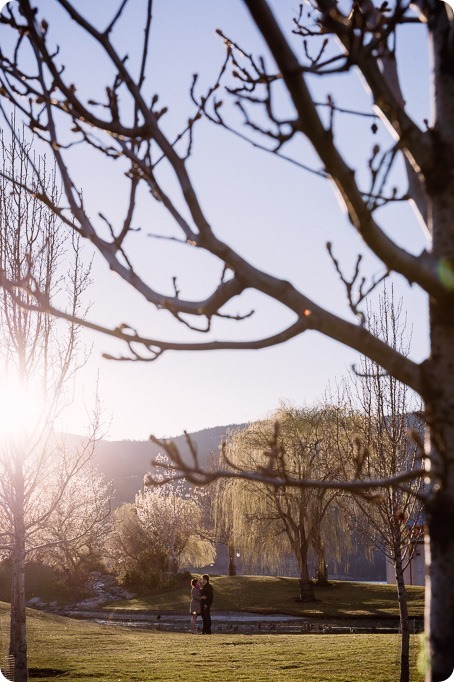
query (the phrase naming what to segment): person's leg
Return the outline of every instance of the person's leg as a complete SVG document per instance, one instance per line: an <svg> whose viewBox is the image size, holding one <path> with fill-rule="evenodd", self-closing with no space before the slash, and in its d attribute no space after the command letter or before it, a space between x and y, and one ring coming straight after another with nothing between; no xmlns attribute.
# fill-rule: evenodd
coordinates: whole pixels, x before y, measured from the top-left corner
<svg viewBox="0 0 454 682"><path fill-rule="evenodd" d="M202 634L207 634L207 630L208 626L206 619L206 613L207 609L206 605L202 605L202 609L201 611L203 627L202 628Z"/></svg>
<svg viewBox="0 0 454 682"><path fill-rule="evenodd" d="M206 606L205 609L206 632L206 634L211 634L211 617L210 606Z"/></svg>

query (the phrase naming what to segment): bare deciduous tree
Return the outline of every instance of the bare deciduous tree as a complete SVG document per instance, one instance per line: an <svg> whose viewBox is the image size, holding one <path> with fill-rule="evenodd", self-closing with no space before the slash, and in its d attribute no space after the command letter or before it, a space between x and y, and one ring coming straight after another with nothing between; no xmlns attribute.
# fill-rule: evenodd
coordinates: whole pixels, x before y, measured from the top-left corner
<svg viewBox="0 0 454 682"><path fill-rule="evenodd" d="M107 539L106 546L107 564L115 573L123 584L128 585L140 584L150 588L156 588L161 589L166 586L165 574L167 554L166 549L154 542L140 522L134 504L127 503L113 511L112 529Z"/></svg>
<svg viewBox="0 0 454 682"><path fill-rule="evenodd" d="M62 446L53 430L55 419L68 400L67 391L80 362L77 324L72 322L64 332L57 329L57 320L48 314L31 312L26 306L31 296L21 288L10 291L3 289L0 301L0 356L3 398L0 440L0 539L2 548L8 550L12 559L12 575L10 653L14 658L15 682L28 680L25 598L25 565L27 556L40 545L36 537L60 502L69 482L79 471L92 454L93 439L72 456ZM88 283L88 272L81 267L78 240L71 235L66 240L58 228L58 219L34 196L24 191L22 187L31 175L30 145L23 136L8 145L2 142L3 175L0 190L0 268L6 276L16 281L29 277L51 298L58 297L65 299L75 315L81 313L81 297ZM72 270L62 279L58 269L68 241L74 258ZM36 159L42 180L54 198L57 192L54 174L48 174L42 160ZM93 421L94 436L98 425Z"/></svg>
<svg viewBox="0 0 454 682"><path fill-rule="evenodd" d="M381 368L367 358L362 358L356 373L351 375L339 397L339 403L359 408L362 419L356 421L355 432L351 434L351 440L357 440L357 459L368 478L380 478L419 468L423 450L423 425L417 414L419 405L406 386L399 383L394 377L383 374ZM404 572L411 560L418 542L423 538L424 521L422 500L423 482L417 479L400 488L385 488L371 502L360 496L355 496L353 509L359 510L361 514L352 514L359 522L354 526L381 550L394 567L399 604L401 631L401 657L400 682L408 682L410 678L410 631L407 593L405 585ZM404 355L408 355L410 343L405 317L402 310L402 302L395 302L393 292L385 290L379 301L379 306L376 314L369 308L366 314L366 325L377 335ZM353 462L347 460L345 464L351 470ZM353 508L349 505L344 510L347 514Z"/></svg>
<svg viewBox="0 0 454 682"><path fill-rule="evenodd" d="M181 567L203 566L214 562L216 554L214 544L203 530L203 507L201 503L205 495L198 489L189 490L182 481L165 483L159 487L148 488L137 493L134 504L125 504L114 512L113 528L107 543L111 563L123 582L161 588L173 582ZM166 472L167 460L165 456L158 457L158 461Z"/></svg>
<svg viewBox="0 0 454 682"><path fill-rule="evenodd" d="M207 537L203 530L202 507L199 500L201 496L199 489L195 488L189 491L182 481L164 483L161 487L147 488L136 495L135 508L140 523L151 538L167 552L168 565L166 569L176 574L182 566L204 566L214 562L216 554L213 543ZM164 468L165 473L168 462L165 456L157 457L158 461Z"/></svg>
<svg viewBox="0 0 454 682"><path fill-rule="evenodd" d="M113 494L111 485L106 484L104 476L89 464L75 474L65 486L63 495L55 506L44 527L35 534L34 545L40 547L37 551L40 561L55 568L65 579L67 585L80 583L86 580L89 571L101 563L105 539L110 529L111 501Z"/></svg>
<svg viewBox="0 0 454 682"><path fill-rule="evenodd" d="M55 0L69 21L97 47L111 67L111 82L98 84L90 95L64 69L64 55L55 45L50 22L27 0L18 0L18 12L10 2L0 20L11 42L2 42L0 95L20 109L28 125L52 148L63 182L66 203L55 201L42 185L36 195L68 225L95 245L111 268L149 302L193 329L197 320L205 320L203 331L209 331L217 318L243 319L249 312L235 313L231 302L250 288L281 304L293 317L287 327L254 340L168 341L144 334L125 323L109 329L95 322L84 324L127 342L130 360L153 360L167 350L259 349L280 343L310 330L320 332L362 353L423 398L428 426L426 469L431 482L425 500L429 536L427 564L429 574L426 628L431 650L427 681L446 680L454 668L454 545L451 532L454 519L454 376L453 349L454 253L453 221L454 105L454 27L451 7L439 0L376 6L371 0L360 0L343 7L334 0L313 0L309 13L297 16L292 29L303 38L299 56L265 0L243 0L272 60L271 66L225 36L226 58L218 79L202 97L193 89L195 112L177 135L166 131L165 109L150 91L147 81L152 2L146 2L141 56L129 63L123 49L115 44L119 24L127 16L128 0L101 25L83 16L71 0ZM293 140L304 138L322 166L314 171L335 186L351 225L384 266L425 292L430 314L430 356L419 364L382 341L364 326L360 305L375 284L362 281L358 266L352 281L343 276L352 318L329 312L283 277L261 270L216 235L188 170L188 159L194 150L193 130L204 115L225 128L233 128L221 113L220 87L233 67L234 74L228 90L238 102L255 144L284 157ZM172 290L153 286L128 257L128 239L135 228L134 208L142 186L166 210L181 232L171 240L209 252L219 264L222 276L200 300L185 299L175 277ZM350 73L360 72L369 97L374 130L390 131L391 140L384 152L375 144L365 169L369 180L353 166L337 134L339 116L352 107L337 105L330 96L321 102L312 95L311 79ZM69 150L77 142L113 161L128 180L130 189L128 204L123 221L91 216L70 166ZM401 28L415 28L426 26L426 36L416 35L431 51L434 122L421 127L410 115L400 87L395 42ZM425 226L430 244L428 249L416 254L401 244L387 213L379 210L396 202L411 202ZM24 284L34 295L34 305L66 319L74 319L73 311L59 309L34 283L14 282L2 271L2 285ZM399 161L407 177L393 190L393 170ZM283 93L291 108L290 114L280 118L278 102ZM288 152L292 161L306 168L309 164ZM380 483L400 485L402 475ZM250 111L262 109L257 118Z"/></svg>

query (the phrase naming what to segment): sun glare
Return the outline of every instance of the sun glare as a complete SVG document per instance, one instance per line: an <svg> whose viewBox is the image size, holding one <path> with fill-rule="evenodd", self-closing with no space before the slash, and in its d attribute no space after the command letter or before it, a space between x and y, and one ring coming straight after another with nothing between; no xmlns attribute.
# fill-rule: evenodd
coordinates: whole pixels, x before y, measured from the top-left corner
<svg viewBox="0 0 454 682"><path fill-rule="evenodd" d="M37 427L41 411L41 407L38 401L27 388L16 381L7 380L1 383L0 388L0 438L3 440L18 440L28 435Z"/></svg>

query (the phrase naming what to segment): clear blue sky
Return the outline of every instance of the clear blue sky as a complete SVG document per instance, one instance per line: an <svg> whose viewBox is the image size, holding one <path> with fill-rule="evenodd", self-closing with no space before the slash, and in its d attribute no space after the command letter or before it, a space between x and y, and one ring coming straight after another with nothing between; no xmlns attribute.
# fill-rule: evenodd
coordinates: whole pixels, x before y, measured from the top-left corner
<svg viewBox="0 0 454 682"><path fill-rule="evenodd" d="M151 433L163 437L222 424L245 422L265 416L283 399L302 404L319 400L327 386L346 373L356 357L354 352L312 332L277 347L260 351L223 351L207 353L167 353L154 364L117 363L101 359L101 352L120 353L123 349L110 339L84 331L87 346L94 344L90 358L78 376L73 404L65 412L63 425L68 431L83 433L86 420L85 406L91 407L97 377L110 439L144 439ZM188 166L203 206L216 233L256 265L289 280L321 304L350 320L344 292L324 247L329 239L346 272L351 272L358 252L365 254L365 272L374 275L383 270L357 238L339 206L329 183L244 144L224 131L203 122L196 131L193 156ZM201 91L213 81L224 56L223 44L214 31L218 27L244 47L266 53L247 13L240 0L160 0L155 1L149 93L159 92L162 104L169 106L166 130L177 132L191 113L189 88L193 72L200 73ZM171 292L172 277L177 275L182 297L205 297L215 286L219 269L204 255L189 253L187 247L146 238L146 232L177 235L168 217L144 196L139 204L136 224L143 228L143 235L132 236L128 246L132 259L149 281ZM98 256L93 263L93 283L87 296L93 303L88 317L112 326L126 321L148 335L178 340L189 337L165 312L156 313L111 272ZM119 224L123 217L125 183L116 167L107 167L94 155L78 148L69 157L92 213L100 211ZM65 61L80 91L93 98L105 84L105 64L80 41L80 36L63 22L60 12L50 0L40 0L39 5L51 26L58 34ZM398 47L408 108L419 124L429 115L427 48L422 29L404 28ZM254 338L280 331L291 318L274 303L249 292L229 310L244 313L253 307L257 313L244 323L221 322L213 329L212 338ZM395 277L396 294L404 296L409 326L413 326L412 356L420 362L428 352L426 297ZM382 222L396 240L417 254L426 245L424 235L409 207L399 206L382 212ZM311 82L320 100L332 92L339 106L369 110L369 98L357 76ZM366 159L375 140L369 132L370 121L344 118L337 129L343 150L354 167ZM133 4L125 27L116 37L134 61L135 36L142 36L138 2ZM295 4L275 1L271 5L278 10L281 23L290 27ZM107 4L79 1L78 9L102 16ZM311 152L300 141L293 150L302 162L312 161ZM279 105L286 111L285 97Z"/></svg>

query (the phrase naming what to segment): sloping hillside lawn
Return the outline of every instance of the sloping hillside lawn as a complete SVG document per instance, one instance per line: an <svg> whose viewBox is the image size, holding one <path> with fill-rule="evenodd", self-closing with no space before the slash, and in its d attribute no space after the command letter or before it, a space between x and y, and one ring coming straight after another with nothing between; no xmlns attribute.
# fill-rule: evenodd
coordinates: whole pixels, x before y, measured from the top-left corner
<svg viewBox="0 0 454 682"><path fill-rule="evenodd" d="M297 578L256 576L239 576L233 577L219 576L211 578L215 594L213 609L220 611L245 611L265 614L278 613L300 616L344 618L361 617L382 618L399 617L396 587L391 585L337 581L326 587L315 587L316 602L304 604L298 598L298 582ZM188 608L190 585L158 594L154 594L128 601L112 603L108 608L172 611L186 613ZM424 605L424 588L411 586L408 590L410 616L422 618Z"/></svg>

